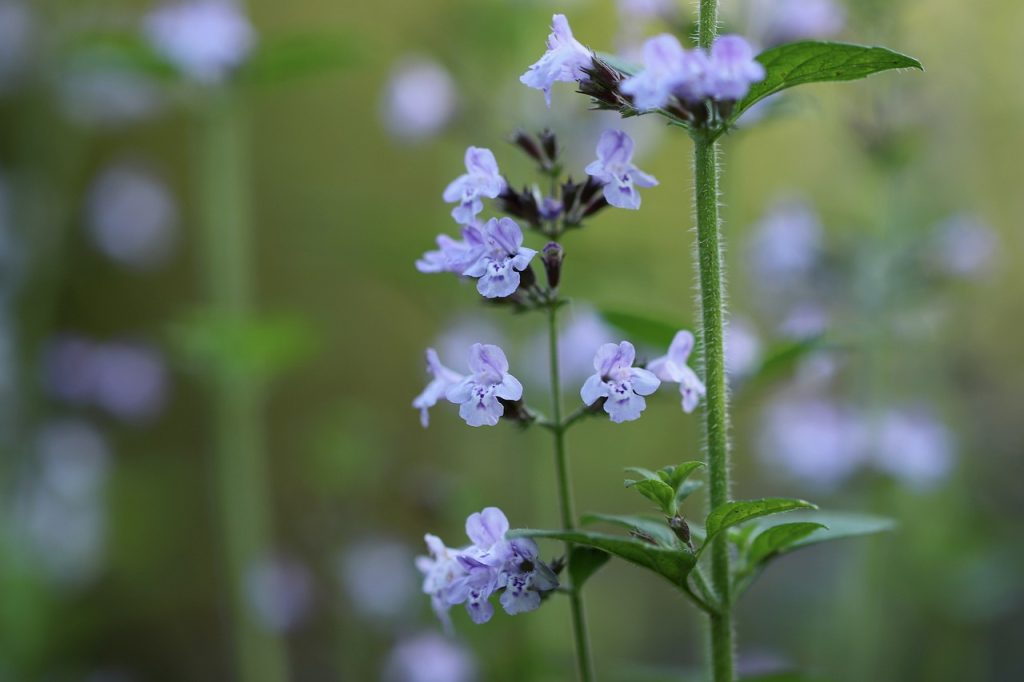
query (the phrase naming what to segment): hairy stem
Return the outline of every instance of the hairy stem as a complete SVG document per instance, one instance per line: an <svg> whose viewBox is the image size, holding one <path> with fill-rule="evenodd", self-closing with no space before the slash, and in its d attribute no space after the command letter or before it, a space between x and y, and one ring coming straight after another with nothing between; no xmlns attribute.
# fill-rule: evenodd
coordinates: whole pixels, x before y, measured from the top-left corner
<svg viewBox="0 0 1024 682"><path fill-rule="evenodd" d="M724 350L724 290L718 209L718 170L717 145L713 137L699 133L694 135L695 186L698 241L698 255L704 362L704 379L707 391L704 410L706 459L709 473L709 503L712 510L728 502L730 489L727 398ZM726 534L719 534L711 543L711 580L722 610L709 615L712 682L734 682L734 639L728 544ZM698 45L708 50L717 35L717 0L700 0L698 27Z"/></svg>
<svg viewBox="0 0 1024 682"><path fill-rule="evenodd" d="M257 377L216 366L212 379L213 435L222 532L229 580L234 644L239 682L282 682L288 678L286 655L282 641L255 622L244 597L245 573L268 551L271 525L265 441L263 432L265 389ZM244 113L234 94L226 90L213 94L200 122L196 158L203 267L211 309L216 316L242 325L252 313L250 226Z"/></svg>
<svg viewBox="0 0 1024 682"><path fill-rule="evenodd" d="M562 405L558 351L557 302L553 302L548 309L550 368L550 378L552 397L553 433L560 509L563 528L567 530L575 528L575 516L565 439L565 435L569 424L562 421ZM575 585L571 585L569 596L576 655L578 675L581 682L591 682L596 679L594 674L581 590ZM571 562L571 543L566 543L566 553L567 561ZM567 573L571 574L568 570L572 565L567 563Z"/></svg>

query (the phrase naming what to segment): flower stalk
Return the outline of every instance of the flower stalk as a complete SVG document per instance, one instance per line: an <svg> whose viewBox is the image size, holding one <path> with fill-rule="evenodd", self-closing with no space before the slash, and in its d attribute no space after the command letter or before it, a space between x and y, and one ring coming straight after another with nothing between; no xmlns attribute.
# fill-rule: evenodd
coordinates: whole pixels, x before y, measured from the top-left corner
<svg viewBox="0 0 1024 682"><path fill-rule="evenodd" d="M720 227L718 208L718 154L716 136L696 128L693 133L695 198L697 221L697 252L699 272L704 379L706 398L704 405L705 433L704 446L709 478L709 511L713 511L729 501L730 490L727 393L724 350L724 289ZM734 682L734 637L728 542L725 534L720 534L711 541L711 582L721 608L717 613L709 613L710 629L710 657L713 682ZM698 21L698 46L709 50L717 35L717 0L701 0Z"/></svg>
<svg viewBox="0 0 1024 682"><path fill-rule="evenodd" d="M574 422L572 418L563 422L558 345L557 311L560 305L556 298L548 307L548 326L553 424L551 428L553 436L560 510L563 529L569 530L575 527L575 515L565 438L567 429ZM595 679L594 674L582 592L577 585L571 584L568 593L572 622L578 677L581 682L591 682ZM566 543L567 572L571 575L572 543Z"/></svg>

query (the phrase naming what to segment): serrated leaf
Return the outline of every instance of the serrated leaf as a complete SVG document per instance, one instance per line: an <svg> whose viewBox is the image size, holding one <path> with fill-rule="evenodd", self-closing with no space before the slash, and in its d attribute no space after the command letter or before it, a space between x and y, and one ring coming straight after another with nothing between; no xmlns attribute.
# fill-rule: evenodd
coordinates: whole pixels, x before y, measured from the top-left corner
<svg viewBox="0 0 1024 682"><path fill-rule="evenodd" d="M761 532L754 538L747 553L747 560L749 565L757 565L776 555L786 551L815 531L827 528L823 524L815 522L793 522L775 525Z"/></svg>
<svg viewBox="0 0 1024 682"><path fill-rule="evenodd" d="M704 545L720 532L728 528L753 519L768 515L804 508L816 509L815 505L804 500L789 498L765 498L757 500L736 501L724 504L710 513L707 519L706 525L707 539Z"/></svg>
<svg viewBox="0 0 1024 682"><path fill-rule="evenodd" d="M695 562L695 555L683 548L673 549L651 544L635 539L592 532L530 529L519 529L509 532L507 538L524 537L555 539L602 550L636 565L646 568L660 575L677 587L683 586L687 577Z"/></svg>
<svg viewBox="0 0 1024 682"><path fill-rule="evenodd" d="M680 546L675 533L662 521L644 516L630 515L617 515L597 513L592 513L583 515L581 522L588 525L594 523L607 523L619 526L629 530L636 529L648 535L666 547L675 548Z"/></svg>
<svg viewBox="0 0 1024 682"><path fill-rule="evenodd" d="M573 546L570 552L568 568L573 589L577 590L610 559L611 555L605 551L585 546Z"/></svg>
<svg viewBox="0 0 1024 682"><path fill-rule="evenodd" d="M675 500L676 491L671 487L659 478L655 477L654 479L647 479L640 481L636 481L627 487L631 487L655 503L662 512L670 517L676 513Z"/></svg>
<svg viewBox="0 0 1024 682"><path fill-rule="evenodd" d="M856 80L886 70L911 68L922 69L920 62L913 58L882 47L873 47L825 41L802 41L771 48L758 55L757 60L766 67L766 76L764 80L752 86L745 98L738 103L729 120L734 122L743 112L762 99L782 90L806 83Z"/></svg>
<svg viewBox="0 0 1024 682"><path fill-rule="evenodd" d="M607 323L623 332L633 342L659 349L668 347L677 332L686 326L675 324L646 315L614 310L601 310L600 313Z"/></svg>

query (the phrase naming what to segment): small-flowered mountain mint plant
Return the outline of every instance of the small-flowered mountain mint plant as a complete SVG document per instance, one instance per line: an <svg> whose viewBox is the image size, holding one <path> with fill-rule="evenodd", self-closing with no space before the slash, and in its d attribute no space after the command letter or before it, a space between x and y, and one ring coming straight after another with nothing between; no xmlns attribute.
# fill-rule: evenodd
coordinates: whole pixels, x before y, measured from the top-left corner
<svg viewBox="0 0 1024 682"><path fill-rule="evenodd" d="M412 403L427 427L429 408L448 402L459 405L458 414L469 426L494 426L505 420L552 433L562 528L553 530L511 529L505 515L493 506L470 516L465 527L472 545L453 550L432 534L425 537L430 554L417 562L436 613L449 629L451 606L464 605L475 624L489 621L494 612L493 595L509 615L536 610L547 597L564 593L570 603L578 677L585 682L595 681L583 603L583 584L612 557L618 557L667 579L710 620L708 677L715 682L735 681L733 609L738 598L774 557L813 543L881 530L886 524L846 513L830 528L830 516L804 500L784 498L733 500L730 494L722 242L718 210L719 140L737 126L744 111L771 95L804 83L853 80L886 70L920 68L918 61L884 48L807 40L775 46L757 54L743 36L717 36L717 0L701 0L696 44L686 48L678 36L663 33L646 41L640 67L588 48L575 37L564 14L554 15L545 53L519 78L524 85L541 91L549 107L556 83L571 83L599 109L618 111L623 117L656 114L687 133L693 143L700 324L696 334L680 329L662 356L645 362L628 339L599 345L591 373L576 389L580 401L572 411L564 410L557 319L564 304L564 234L579 231L605 208L640 209L642 191L655 191L659 181L633 164L633 140L620 129L605 130L597 143L594 160L580 174L567 176L555 134L515 132L510 142L534 161L543 182L521 187L506 180L492 150L470 146L465 157L466 171L443 190L461 237L442 235L415 265L423 273L449 273L474 282L480 297L516 313L540 312L546 318L550 380L550 415L532 405L502 348L475 342L463 357L442 359L467 374L449 368L432 348L426 351L430 383ZM631 467L626 485L654 503L658 516L590 514L580 518L574 509L566 440L570 428L603 414L616 423L637 421L658 389L679 391L684 414L702 407L702 459L653 470ZM688 498L705 483L692 477L699 469L707 470L708 510L681 511ZM564 541L564 555L544 562L536 538ZM623 535L579 529L580 522L607 524L627 530ZM680 224L679 251L684 252L685 224ZM701 359L691 368L690 357L696 348ZM525 246L530 235L540 238L535 247Z"/></svg>

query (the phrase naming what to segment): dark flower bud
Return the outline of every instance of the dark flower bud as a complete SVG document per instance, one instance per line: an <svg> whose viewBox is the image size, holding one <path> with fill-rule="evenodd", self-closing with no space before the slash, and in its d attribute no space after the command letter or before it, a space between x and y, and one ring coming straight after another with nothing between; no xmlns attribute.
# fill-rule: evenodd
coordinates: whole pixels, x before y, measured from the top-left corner
<svg viewBox="0 0 1024 682"><path fill-rule="evenodd" d="M528 290L532 288L536 285L536 277L532 266L528 265L525 269L520 272L520 283L519 288L521 289Z"/></svg>
<svg viewBox="0 0 1024 682"><path fill-rule="evenodd" d="M558 164L558 149L557 140L554 132L549 129L544 129L540 134L540 142L543 147L547 159L552 167Z"/></svg>
<svg viewBox="0 0 1024 682"><path fill-rule="evenodd" d="M668 523L671 528L679 539L692 550L693 548L690 530L688 525L681 515L676 515L668 519Z"/></svg>
<svg viewBox="0 0 1024 682"><path fill-rule="evenodd" d="M554 574L559 575L563 571L567 563L567 558L563 555L555 558L548 564Z"/></svg>
<svg viewBox="0 0 1024 682"><path fill-rule="evenodd" d="M517 130L512 136L510 140L512 143L537 162L543 166L546 163L547 159L541 147L541 143L535 138L522 130Z"/></svg>
<svg viewBox="0 0 1024 682"><path fill-rule="evenodd" d="M541 258L544 265L548 283L551 289L557 289L560 282L560 274L565 255L563 247L556 242L550 242L542 249Z"/></svg>
<svg viewBox="0 0 1024 682"><path fill-rule="evenodd" d="M632 528L629 533L631 536L652 545L658 545L657 540L650 534L638 528Z"/></svg>
<svg viewBox="0 0 1024 682"><path fill-rule="evenodd" d="M522 399L514 401L498 398L499 403L503 406L504 410L501 418L517 423L522 426L528 426L536 419L536 415L527 408L525 403Z"/></svg>
<svg viewBox="0 0 1024 682"><path fill-rule="evenodd" d="M587 78L579 82L578 92L591 97L595 108L619 111L624 116L637 114L636 108L632 104L632 98L622 93L619 88L624 75L596 56L592 58L590 67L582 69Z"/></svg>
<svg viewBox="0 0 1024 682"><path fill-rule="evenodd" d="M540 208L535 194L526 187L519 193L507 185L505 189L497 198L499 209L507 214L521 219L534 227L539 227L541 223Z"/></svg>

